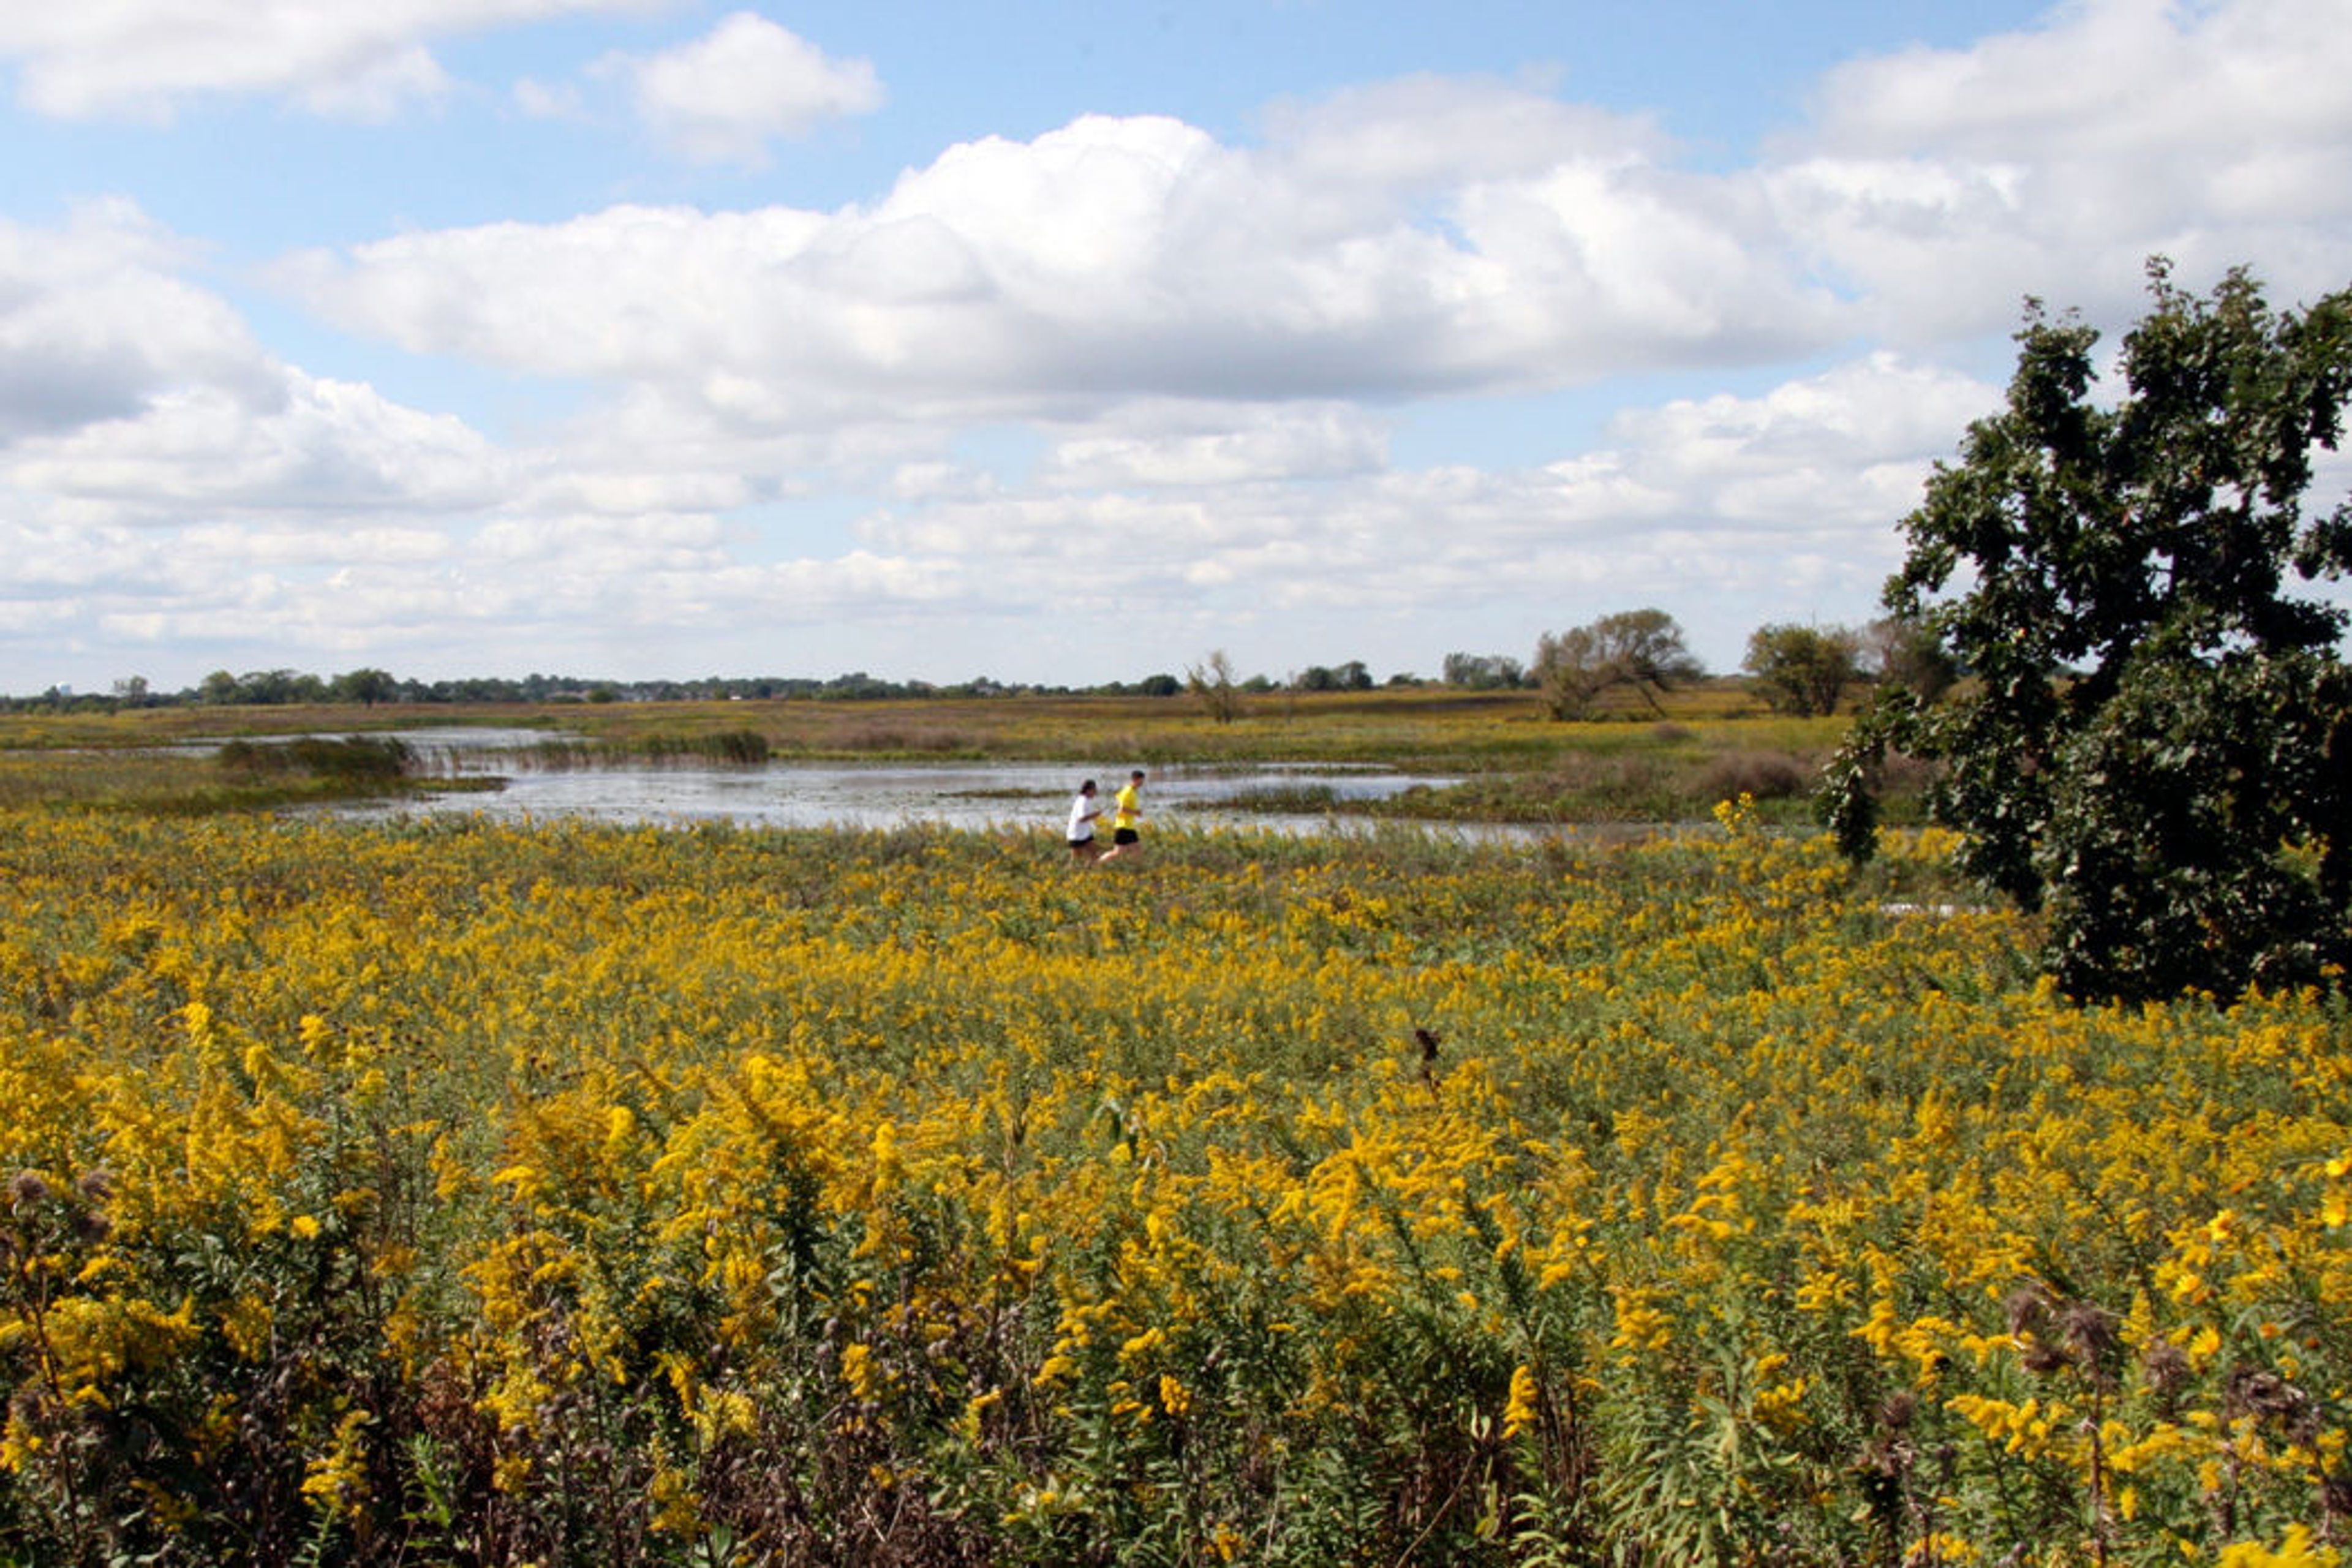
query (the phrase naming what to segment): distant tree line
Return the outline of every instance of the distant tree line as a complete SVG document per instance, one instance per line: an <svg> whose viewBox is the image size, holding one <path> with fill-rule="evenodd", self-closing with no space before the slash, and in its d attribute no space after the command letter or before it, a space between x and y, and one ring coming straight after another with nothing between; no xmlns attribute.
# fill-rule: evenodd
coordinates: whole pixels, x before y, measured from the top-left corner
<svg viewBox="0 0 2352 1568"><path fill-rule="evenodd" d="M1499 654L1448 653L1442 663L1444 685L1467 690L1534 689L1551 716L1561 721L1591 718L1623 696L1655 713L1659 697L1673 688L1707 678L1678 623L1664 610L1647 608L1613 613L1565 631L1541 635L1529 663ZM1800 716L1830 714L1854 689L1896 683L1931 700L1953 684L1959 671L1933 634L1916 621L1888 617L1863 626L1784 623L1759 627L1750 637L1742 668L1753 690L1770 709Z"/></svg>
<svg viewBox="0 0 2352 1568"><path fill-rule="evenodd" d="M1000 681L986 676L951 684L888 679L858 670L821 679L806 677L707 678L697 679L620 679L533 673L521 678L480 677L426 681L365 668L327 677L284 668L234 674L217 669L190 688L160 690L140 675L116 680L109 692L77 692L56 685L34 696L0 696L0 711L55 712L197 706L239 707L386 703L414 705L592 703L693 700L869 700L1010 697L1026 694L1171 698L1198 688L1169 672L1080 687ZM1370 690L1376 684L1366 663L1351 659L1335 666L1315 665L1278 680L1262 674L1241 678L1226 661L1220 679L1235 693ZM1389 676L1388 685L1416 684L1414 676Z"/></svg>
<svg viewBox="0 0 2352 1568"><path fill-rule="evenodd" d="M425 681L368 667L328 676L280 668L235 674L220 668L180 690L158 689L140 675L118 680L103 694L54 687L33 696L0 697L0 711L110 711L124 709L205 706L547 704L695 700L877 700L1054 695L1173 697L1192 693L1221 722L1240 716L1245 698L1282 692L1355 692L1430 683L1408 672L1378 680L1363 659L1311 665L1281 678L1241 674L1222 649L1185 672L1076 687L999 681L986 676L954 684L888 679L860 670L833 676L624 679L532 673L520 678L480 677ZM1659 693L1706 673L1687 648L1682 627L1662 610L1622 611L1539 640L1531 664L1505 655L1446 654L1437 684L1465 690L1536 690L1555 718L1590 717L1620 691L1654 709ZM1775 709L1800 714L1829 712L1854 687L1895 680L1931 697L1951 679L1949 663L1920 629L1890 620L1862 627L1784 625L1762 627L1752 637L1744 668L1762 699Z"/></svg>
<svg viewBox="0 0 2352 1568"><path fill-rule="evenodd" d="M891 680L857 670L822 679L805 677L709 678L695 679L623 679L531 674L520 679L481 677L429 681L397 678L382 669L363 668L327 677L282 668L235 674L217 669L193 686L175 691L156 689L142 676L117 680L106 693L77 693L58 686L29 697L0 697L0 711L97 711L182 706L282 706L333 703L433 705L756 700L908 700L947 697L1001 697L1028 693L1173 697L1185 689L1173 674L1155 674L1138 680L1073 689L1004 682L983 677L954 684Z"/></svg>

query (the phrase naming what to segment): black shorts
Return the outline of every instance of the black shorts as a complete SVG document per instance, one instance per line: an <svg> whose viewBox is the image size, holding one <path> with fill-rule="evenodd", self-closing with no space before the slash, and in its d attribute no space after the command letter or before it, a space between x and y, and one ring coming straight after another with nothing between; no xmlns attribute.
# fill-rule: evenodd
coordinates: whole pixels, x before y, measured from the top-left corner
<svg viewBox="0 0 2352 1568"><path fill-rule="evenodd" d="M1139 842L1139 833L1132 828L1120 828L1114 831L1113 838L1116 846L1134 845Z"/></svg>
<svg viewBox="0 0 2352 1568"><path fill-rule="evenodd" d="M1067 841L1069 847L1074 851L1079 851L1093 846L1096 842L1092 836L1079 838L1072 838Z"/></svg>

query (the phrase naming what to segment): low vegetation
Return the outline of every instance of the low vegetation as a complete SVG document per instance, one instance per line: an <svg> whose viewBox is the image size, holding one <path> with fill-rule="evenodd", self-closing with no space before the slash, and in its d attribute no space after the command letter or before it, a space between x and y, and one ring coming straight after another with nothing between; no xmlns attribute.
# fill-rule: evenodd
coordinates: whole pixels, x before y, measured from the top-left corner
<svg viewBox="0 0 2352 1568"><path fill-rule="evenodd" d="M1714 681L1662 693L1665 721L1625 691L1596 719L1566 724L1547 719L1536 693L1402 689L1259 696L1229 721L1170 699L1036 696L859 701L696 702L479 709L475 723L543 731L546 738L511 754L511 770L635 765L664 760L756 765L807 761L1134 760L1139 765L1244 766L1270 763L1372 765L1465 777L1459 788L1415 791L1377 805L1318 796L1263 805L1457 822L1702 821L1716 801L1748 793L1771 821L1807 821L1810 795L1843 728L1839 721L1774 716L1738 683ZM394 757L399 742L368 739L446 720L448 712L380 704L372 709L148 710L105 714L0 718L0 797L233 809L383 788L453 785L362 763L373 746ZM228 739L218 755L186 742ZM1890 820L1905 820L1898 790Z"/></svg>
<svg viewBox="0 0 2352 1568"><path fill-rule="evenodd" d="M2342 1007L2306 993L2083 1010L2031 978L2033 926L1950 883L1948 836L1898 835L1858 878L1822 837L1766 834L1735 804L1702 834L1482 849L1428 836L1165 836L1144 868L1073 873L1050 835L690 831L10 811L0 830L0 1562L614 1563L2315 1563L2352 1528L2352 1124Z"/></svg>
<svg viewBox="0 0 2352 1568"><path fill-rule="evenodd" d="M753 766L769 762L774 752L766 735L756 729L739 729L674 733L656 732L606 740L549 738L502 755L510 765L543 770L604 767L654 763L716 763Z"/></svg>
<svg viewBox="0 0 2352 1568"><path fill-rule="evenodd" d="M413 749L398 739L361 736L324 737L305 735L271 742L237 739L223 742L214 760L221 770L258 779L315 778L380 786L408 777L416 763Z"/></svg>

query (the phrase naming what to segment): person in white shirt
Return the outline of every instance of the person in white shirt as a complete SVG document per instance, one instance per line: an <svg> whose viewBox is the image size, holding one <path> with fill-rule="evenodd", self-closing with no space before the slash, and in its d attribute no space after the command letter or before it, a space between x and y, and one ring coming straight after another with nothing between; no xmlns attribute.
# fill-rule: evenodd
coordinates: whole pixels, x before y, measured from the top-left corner
<svg viewBox="0 0 2352 1568"><path fill-rule="evenodd" d="M1096 824L1103 809L1097 798L1096 780L1088 779L1082 784L1071 808L1066 837L1074 860L1089 863L1102 853L1096 837Z"/></svg>

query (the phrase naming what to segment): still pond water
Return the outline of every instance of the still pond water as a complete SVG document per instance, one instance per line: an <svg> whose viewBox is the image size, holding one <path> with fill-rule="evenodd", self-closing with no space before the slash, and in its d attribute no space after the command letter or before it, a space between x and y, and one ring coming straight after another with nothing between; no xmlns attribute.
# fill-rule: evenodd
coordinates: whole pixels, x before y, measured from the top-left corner
<svg viewBox="0 0 2352 1568"><path fill-rule="evenodd" d="M337 805L335 816L374 817L476 814L496 819L577 817L635 825L680 826L719 820L745 826L878 827L924 824L962 828L1027 827L1062 834L1078 783L1092 776L1106 800L1125 779L1126 764L1032 763L850 764L776 763L730 766L674 761L543 768L529 750L554 737L531 730L421 730L399 733L433 776L505 779L497 791L462 790L394 802ZM1419 784L1441 786L1459 781L1452 777L1304 764L1265 764L1236 771L1151 766L1143 796L1149 827L1244 826L1291 832L1325 832L1334 820L1324 814L1253 810L1244 804L1252 793L1328 789L1338 801L1381 799Z"/></svg>

